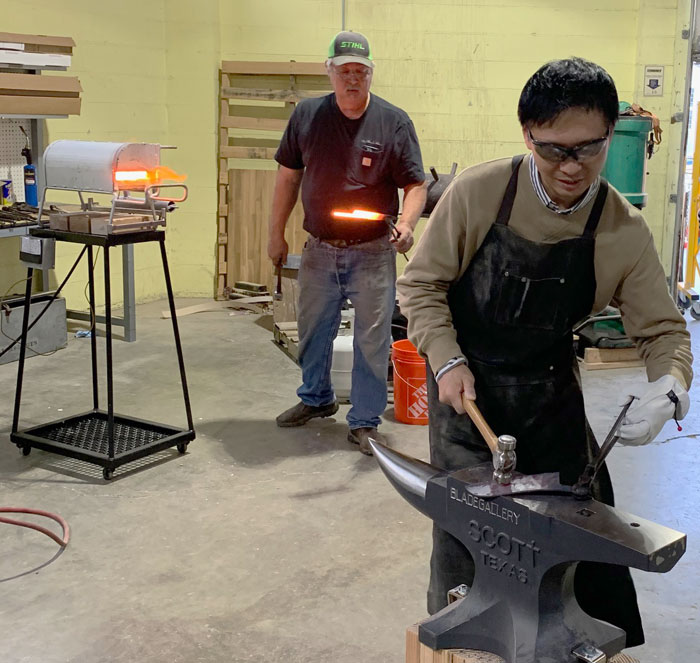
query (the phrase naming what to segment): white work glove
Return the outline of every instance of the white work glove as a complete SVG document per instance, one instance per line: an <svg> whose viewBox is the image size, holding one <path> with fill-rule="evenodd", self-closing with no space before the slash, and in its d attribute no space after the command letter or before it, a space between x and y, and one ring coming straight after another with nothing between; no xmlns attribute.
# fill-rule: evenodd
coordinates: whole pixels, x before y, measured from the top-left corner
<svg viewBox="0 0 700 663"><path fill-rule="evenodd" d="M666 421L673 418L677 421L682 419L687 414L690 403L688 393L675 377L668 374L652 382L647 384L645 389L639 389L635 394L628 394L620 405L625 405L631 397L635 397L623 420L618 432L620 444L634 446L647 445L655 439ZM672 391L677 399L675 403L669 395Z"/></svg>

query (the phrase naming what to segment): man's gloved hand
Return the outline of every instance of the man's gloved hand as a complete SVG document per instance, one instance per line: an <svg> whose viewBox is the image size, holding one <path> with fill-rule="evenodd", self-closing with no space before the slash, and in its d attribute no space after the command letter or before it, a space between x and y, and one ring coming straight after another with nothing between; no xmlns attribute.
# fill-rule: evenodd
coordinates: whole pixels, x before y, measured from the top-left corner
<svg viewBox="0 0 700 663"><path fill-rule="evenodd" d="M620 444L625 445L638 446L645 445L653 441L659 433L665 422L672 418L680 420L687 414L690 403L688 393L676 378L670 375L666 375L646 385L646 388L625 396L622 406L633 396L634 400L629 408L618 432Z"/></svg>

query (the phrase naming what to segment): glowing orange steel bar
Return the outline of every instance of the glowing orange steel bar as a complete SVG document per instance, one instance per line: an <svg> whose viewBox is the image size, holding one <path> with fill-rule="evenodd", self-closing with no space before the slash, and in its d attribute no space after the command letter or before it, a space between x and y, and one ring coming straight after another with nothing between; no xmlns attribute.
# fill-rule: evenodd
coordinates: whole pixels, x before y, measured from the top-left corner
<svg viewBox="0 0 700 663"><path fill-rule="evenodd" d="M354 210L351 212L333 211L331 216L338 218L360 220L382 220L385 218L385 214L363 210Z"/></svg>

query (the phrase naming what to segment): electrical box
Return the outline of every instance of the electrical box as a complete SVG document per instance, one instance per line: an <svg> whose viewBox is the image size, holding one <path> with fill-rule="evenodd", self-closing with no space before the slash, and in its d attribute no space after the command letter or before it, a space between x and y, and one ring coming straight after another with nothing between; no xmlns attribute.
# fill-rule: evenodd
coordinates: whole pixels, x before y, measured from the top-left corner
<svg viewBox="0 0 700 663"><path fill-rule="evenodd" d="M53 293L43 293L32 296L28 321L30 325L44 309L48 305L48 309L28 333L26 358L55 351L66 346L67 342L66 304L65 299L59 297L49 304ZM0 352L13 342L13 340L21 335L24 310L24 297L16 297L3 300L0 309ZM20 345L19 341L12 349L0 356L0 365L19 359Z"/></svg>
<svg viewBox="0 0 700 663"><path fill-rule="evenodd" d="M20 261L22 265L29 268L45 270L54 268L55 260L55 239L39 238L28 236L21 237L20 252Z"/></svg>

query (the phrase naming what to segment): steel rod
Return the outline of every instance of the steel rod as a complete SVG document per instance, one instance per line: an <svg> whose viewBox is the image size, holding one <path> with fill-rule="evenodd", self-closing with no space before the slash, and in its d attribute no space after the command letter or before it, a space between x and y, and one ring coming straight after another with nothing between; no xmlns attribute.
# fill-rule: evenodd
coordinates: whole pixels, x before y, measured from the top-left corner
<svg viewBox="0 0 700 663"><path fill-rule="evenodd" d="M185 372L184 361L177 319L172 287L164 241L164 237L160 237L159 241L169 306L176 348L186 413L188 425L190 431L194 430L190 401Z"/></svg>
<svg viewBox="0 0 700 663"><path fill-rule="evenodd" d="M31 302L31 296L33 269L30 266L27 271L27 278L25 292L25 302L24 307L18 366L17 381L12 428L12 432L16 433L18 429L22 388L28 329L28 325Z"/></svg>
<svg viewBox="0 0 700 663"><path fill-rule="evenodd" d="M96 411L99 407L99 392L98 381L97 358L97 345L96 338L97 334L96 321L96 308L94 280L93 248L90 244L87 248L88 256L88 286L89 292L91 345L92 382L93 400L93 406Z"/></svg>
<svg viewBox="0 0 700 663"><path fill-rule="evenodd" d="M107 397L108 407L107 411L108 417L108 455L110 460L114 460L114 401L113 378L112 328L111 323L111 292L110 273L109 244L104 246L104 277L105 299L105 324L106 346Z"/></svg>

